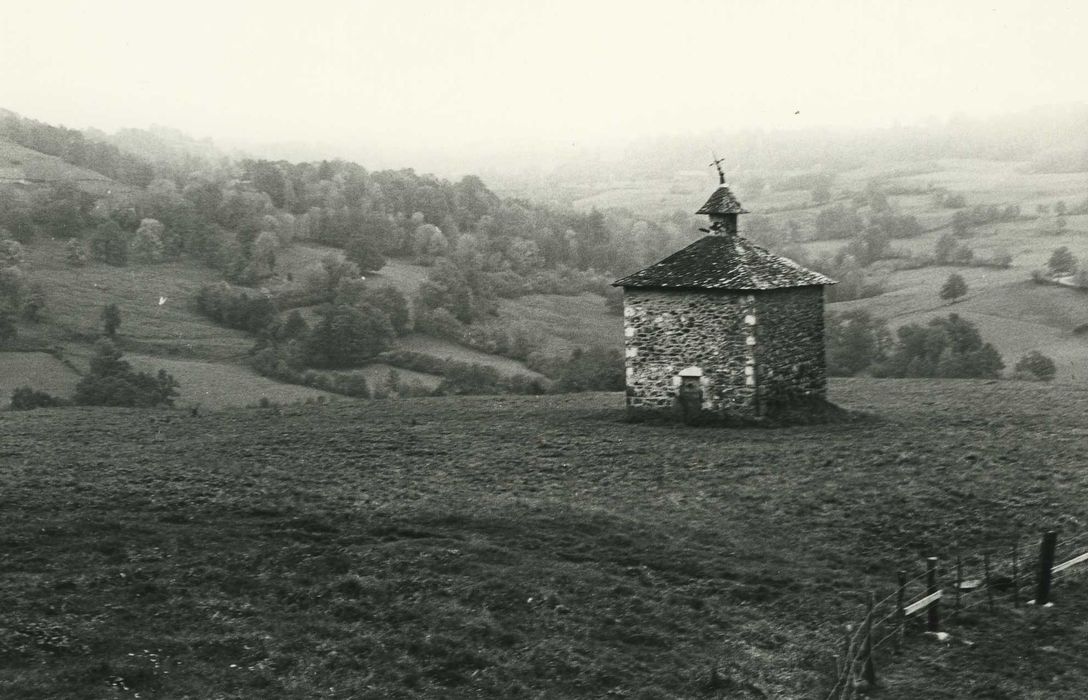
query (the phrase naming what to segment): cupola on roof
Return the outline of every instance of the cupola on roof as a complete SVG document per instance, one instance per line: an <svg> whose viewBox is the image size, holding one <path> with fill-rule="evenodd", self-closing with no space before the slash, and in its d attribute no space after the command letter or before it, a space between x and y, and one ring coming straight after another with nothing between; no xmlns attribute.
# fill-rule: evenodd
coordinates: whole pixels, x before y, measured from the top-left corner
<svg viewBox="0 0 1088 700"><path fill-rule="evenodd" d="M614 282L613 286L633 288L704 289L727 290L763 290L836 284L835 280L758 246L736 233L736 214L747 213L725 183L719 158L711 164L717 167L720 185L697 213L709 215L712 222L708 235L647 268Z"/></svg>

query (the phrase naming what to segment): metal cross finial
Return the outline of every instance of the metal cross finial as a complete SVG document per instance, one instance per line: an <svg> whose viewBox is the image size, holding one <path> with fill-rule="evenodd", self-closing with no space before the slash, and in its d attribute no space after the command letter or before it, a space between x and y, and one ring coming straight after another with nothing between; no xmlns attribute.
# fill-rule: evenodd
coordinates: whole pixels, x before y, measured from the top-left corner
<svg viewBox="0 0 1088 700"><path fill-rule="evenodd" d="M725 160L717 158L716 154L712 153L713 160L710 166L714 166L717 170L719 177L720 184L725 185L725 180L724 173L721 167L721 163Z"/></svg>

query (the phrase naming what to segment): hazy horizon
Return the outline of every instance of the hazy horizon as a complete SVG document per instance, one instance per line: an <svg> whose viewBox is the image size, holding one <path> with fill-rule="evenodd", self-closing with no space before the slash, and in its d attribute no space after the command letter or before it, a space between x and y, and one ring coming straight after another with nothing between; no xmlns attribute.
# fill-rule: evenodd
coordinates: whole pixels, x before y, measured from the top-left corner
<svg viewBox="0 0 1088 700"><path fill-rule="evenodd" d="M872 128L930 123L961 115L980 119L1043 105L1087 102L1088 94L1076 69L1088 56L1077 35L1088 10L1074 3L1051 3L1041 9L1024 2L817 2L804 4L685 1L664 6L649 2L539 3L478 1L459 3L409 2L392 7L374 3L316 2L305 5L201 2L164 6L130 2L46 2L9 7L0 34L0 79L6 87L2 106L29 117L76 128L94 127L108 131L161 124L232 147L283 148L367 158L380 166L417 166L422 169L477 169L489 163L615 149L632 140L751 129Z"/></svg>

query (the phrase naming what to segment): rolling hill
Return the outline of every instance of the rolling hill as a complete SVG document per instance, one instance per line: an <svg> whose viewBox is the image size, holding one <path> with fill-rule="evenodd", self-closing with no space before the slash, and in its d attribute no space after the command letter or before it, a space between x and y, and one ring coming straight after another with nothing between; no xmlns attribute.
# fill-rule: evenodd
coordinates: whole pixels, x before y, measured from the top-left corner
<svg viewBox="0 0 1088 700"><path fill-rule="evenodd" d="M0 138L0 186L34 187L39 185L67 181L73 182L83 190L93 195L103 196L113 191L120 192L133 190L128 186L117 182L97 172L70 164L57 157L44 154Z"/></svg>

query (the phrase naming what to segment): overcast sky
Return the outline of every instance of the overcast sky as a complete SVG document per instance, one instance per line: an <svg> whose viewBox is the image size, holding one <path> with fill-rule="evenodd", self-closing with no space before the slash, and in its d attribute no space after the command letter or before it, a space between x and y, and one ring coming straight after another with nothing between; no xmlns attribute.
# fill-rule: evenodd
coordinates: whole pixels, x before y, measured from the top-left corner
<svg viewBox="0 0 1088 700"><path fill-rule="evenodd" d="M283 1L55 2L37 0L0 6L0 105L34 118L75 127L173 126L199 137L260 141L312 141L460 151L514 149L541 144L605 143L639 136L756 127L773 129L816 125L881 126L955 114L988 115L1043 104L1087 101L1088 3L943 0L708 1L482 0Z"/></svg>

